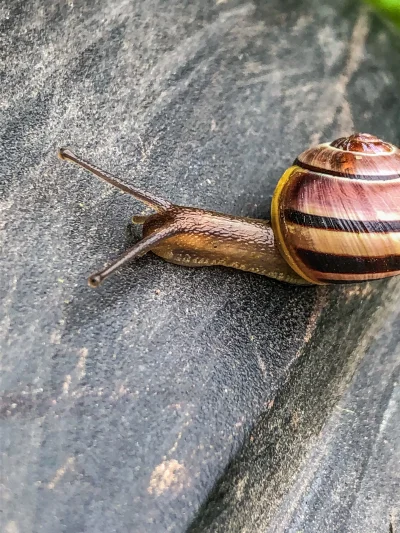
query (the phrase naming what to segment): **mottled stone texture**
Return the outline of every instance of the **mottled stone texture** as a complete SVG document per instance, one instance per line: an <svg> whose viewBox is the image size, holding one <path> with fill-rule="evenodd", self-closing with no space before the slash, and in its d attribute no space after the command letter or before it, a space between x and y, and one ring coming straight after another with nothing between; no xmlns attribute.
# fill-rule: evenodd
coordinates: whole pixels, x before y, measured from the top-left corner
<svg viewBox="0 0 400 533"><path fill-rule="evenodd" d="M96 291L86 286L86 276L139 237L129 224L131 214L145 212L137 202L56 158L57 147L66 145L138 185L180 203L251 216L268 217L271 196L279 175L306 146L362 129L400 145L399 118L400 50L384 27L353 1L273 0L268 2L125 0L7 0L0 3L1 273L0 477L1 497L0 530L5 533L145 533L197 531L268 532L314 532L389 531L389 513L398 517L399 479L393 473L399 457L398 362L398 336L392 335L400 286L396 280L358 287L298 288L224 268L188 269L167 264L151 254L125 268ZM359 371L341 411L333 408L355 368ZM373 341L382 323L387 333Z"/></svg>

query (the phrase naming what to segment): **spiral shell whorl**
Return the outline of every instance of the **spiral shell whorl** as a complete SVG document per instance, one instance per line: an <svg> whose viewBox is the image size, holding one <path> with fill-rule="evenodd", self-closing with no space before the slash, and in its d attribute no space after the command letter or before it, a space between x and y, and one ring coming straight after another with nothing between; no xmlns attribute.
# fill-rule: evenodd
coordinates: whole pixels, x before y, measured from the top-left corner
<svg viewBox="0 0 400 533"><path fill-rule="evenodd" d="M373 180L378 179L398 179L400 172L400 149L368 134L355 134L347 138L341 138L329 144L323 144L309 149L304 152L295 160L294 164L306 169L324 173L338 177L347 177L353 179Z"/></svg>
<svg viewBox="0 0 400 533"><path fill-rule="evenodd" d="M361 153L366 154L374 154L393 153L395 147L392 145L384 142L378 138L369 134L358 133L350 136L351 137L343 137L336 140L331 143L330 146L341 150Z"/></svg>
<svg viewBox="0 0 400 533"><path fill-rule="evenodd" d="M400 274L400 149L368 134L356 134L349 137L337 139L330 144L323 144L302 153L282 177L274 194L272 205L272 223L282 254L293 269L305 279L314 283L337 283L362 281Z"/></svg>

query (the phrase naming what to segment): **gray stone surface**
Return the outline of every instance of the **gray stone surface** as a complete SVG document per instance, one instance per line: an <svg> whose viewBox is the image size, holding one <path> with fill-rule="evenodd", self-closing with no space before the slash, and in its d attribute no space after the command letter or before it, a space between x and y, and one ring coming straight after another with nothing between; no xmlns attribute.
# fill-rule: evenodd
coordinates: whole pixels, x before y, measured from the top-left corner
<svg viewBox="0 0 400 533"><path fill-rule="evenodd" d="M398 281L371 283L364 287L298 288L228 269L184 269L149 255L124 269L96 292L86 286L86 276L139 237L129 225L130 216L144 211L138 203L55 158L58 146L68 145L104 167L178 203L267 218L271 196L279 175L307 145L356 130L366 130L400 145L399 54L384 27L353 2L281 1L260 2L218 1L70 1L9 0L0 4L0 133L1 345L0 405L1 499L0 530L6 533L178 532L203 527L261 532L280 510L301 463L363 353L373 325L386 322L389 329L394 317L387 299L398 287Z"/></svg>
<svg viewBox="0 0 400 533"><path fill-rule="evenodd" d="M398 287L390 298L392 314L371 343L348 392L337 406L316 443L294 485L285 497L267 532L310 533L317 531L367 531L371 533L387 532L394 533L400 529L400 373L399 292Z"/></svg>
<svg viewBox="0 0 400 533"><path fill-rule="evenodd" d="M331 332L324 331L324 322L332 317L332 308L320 316L318 328L286 384L277 395L267 415L261 417L251 433L248 443L233 461L202 509L190 532L213 532L262 531L268 533L311 533L322 531L331 533L396 531L400 525L399 429L400 412L398 404L400 360L398 327L400 286L392 281L391 292L385 295L385 317L379 311L368 324L369 330L360 336L360 327L366 309L346 309L353 319L338 324ZM339 404L333 405L332 401L346 386L346 375L352 374L356 370L351 387ZM347 328L358 341L355 345L345 333ZM363 297L369 297L366 288ZM377 304L373 297L370 305Z"/></svg>

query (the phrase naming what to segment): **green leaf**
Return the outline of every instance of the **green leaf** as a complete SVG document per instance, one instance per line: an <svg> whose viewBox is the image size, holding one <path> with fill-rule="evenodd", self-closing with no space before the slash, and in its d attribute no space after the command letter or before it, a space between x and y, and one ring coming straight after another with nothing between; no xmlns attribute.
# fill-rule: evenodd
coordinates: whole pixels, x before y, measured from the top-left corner
<svg viewBox="0 0 400 533"><path fill-rule="evenodd" d="M400 0L364 0L369 4L373 6L382 14L393 22L400 27Z"/></svg>

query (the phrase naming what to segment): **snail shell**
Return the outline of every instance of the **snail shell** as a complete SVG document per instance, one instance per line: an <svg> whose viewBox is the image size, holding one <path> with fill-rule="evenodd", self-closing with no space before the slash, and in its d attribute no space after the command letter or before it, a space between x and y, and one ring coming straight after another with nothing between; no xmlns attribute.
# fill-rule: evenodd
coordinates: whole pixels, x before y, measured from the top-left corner
<svg viewBox="0 0 400 533"><path fill-rule="evenodd" d="M400 149L369 134L356 134L306 150L283 175L276 188L272 202L272 225L281 253L294 271L307 281L318 284L366 281L400 274Z"/></svg>

